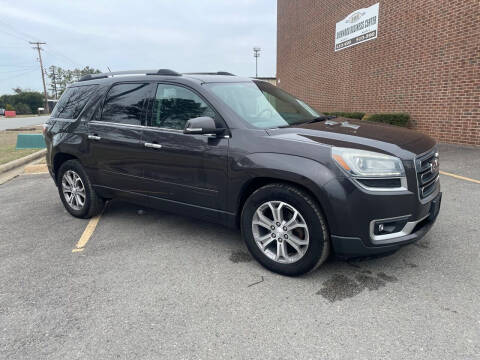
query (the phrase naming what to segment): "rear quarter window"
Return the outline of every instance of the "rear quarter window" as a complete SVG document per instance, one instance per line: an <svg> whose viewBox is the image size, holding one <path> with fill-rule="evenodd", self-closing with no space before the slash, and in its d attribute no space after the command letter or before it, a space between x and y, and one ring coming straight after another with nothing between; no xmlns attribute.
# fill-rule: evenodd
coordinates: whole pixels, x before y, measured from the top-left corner
<svg viewBox="0 0 480 360"><path fill-rule="evenodd" d="M80 114L82 110L92 95L96 90L99 85L86 85L84 86L76 86L67 88L64 93L63 93L52 114L52 117L56 118L71 119L76 119Z"/></svg>

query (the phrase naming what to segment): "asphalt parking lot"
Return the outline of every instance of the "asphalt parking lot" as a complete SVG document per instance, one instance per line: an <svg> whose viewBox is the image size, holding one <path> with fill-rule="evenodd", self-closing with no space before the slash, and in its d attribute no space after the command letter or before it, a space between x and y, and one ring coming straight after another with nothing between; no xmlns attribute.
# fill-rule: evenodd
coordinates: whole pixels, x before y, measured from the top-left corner
<svg viewBox="0 0 480 360"><path fill-rule="evenodd" d="M10 118L0 117L0 130L10 129L14 128L18 128L31 125L40 125L46 122L49 118L49 116L32 116L30 117L26 117Z"/></svg>
<svg viewBox="0 0 480 360"><path fill-rule="evenodd" d="M0 187L0 359L83 359L136 358L211 359L215 358L308 359L480 359L480 243L479 239L480 199L480 184L446 175L440 175L444 198L437 224L424 239L387 257L346 262L332 259L318 270L300 278L288 278L268 272L250 258L237 232L198 221L116 201L110 202L82 251L73 252L89 221L72 218L63 208L54 185L48 174L21 175ZM441 145L441 170L480 180L480 149Z"/></svg>

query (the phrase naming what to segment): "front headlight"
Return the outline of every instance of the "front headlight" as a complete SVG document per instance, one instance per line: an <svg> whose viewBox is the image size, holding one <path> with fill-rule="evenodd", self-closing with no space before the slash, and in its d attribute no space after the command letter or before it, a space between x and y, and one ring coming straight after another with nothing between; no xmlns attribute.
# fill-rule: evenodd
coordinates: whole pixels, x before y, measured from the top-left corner
<svg viewBox="0 0 480 360"><path fill-rule="evenodd" d="M354 177L380 178L405 177L405 171L402 163L399 158L380 153L356 149L333 147L332 150L332 157L341 168Z"/></svg>

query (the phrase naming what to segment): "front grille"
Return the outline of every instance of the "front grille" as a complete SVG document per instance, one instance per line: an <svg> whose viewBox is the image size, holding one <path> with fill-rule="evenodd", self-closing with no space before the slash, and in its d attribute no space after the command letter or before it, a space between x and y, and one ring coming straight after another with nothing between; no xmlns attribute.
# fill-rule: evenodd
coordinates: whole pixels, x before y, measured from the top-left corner
<svg viewBox="0 0 480 360"><path fill-rule="evenodd" d="M437 149L433 149L433 150L424 155L417 157L415 163L417 178L418 187L418 191L420 199L424 199L430 195L434 192L436 188L439 175L439 159Z"/></svg>

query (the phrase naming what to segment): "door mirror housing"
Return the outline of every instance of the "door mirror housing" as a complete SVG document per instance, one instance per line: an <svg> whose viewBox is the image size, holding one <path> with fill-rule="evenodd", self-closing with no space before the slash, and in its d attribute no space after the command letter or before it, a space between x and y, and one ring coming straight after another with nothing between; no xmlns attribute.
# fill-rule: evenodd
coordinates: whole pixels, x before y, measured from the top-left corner
<svg viewBox="0 0 480 360"><path fill-rule="evenodd" d="M215 122L211 117L206 116L204 117L199 117L188 120L185 126L184 130L184 134L215 134L217 135L222 133L227 129L223 128L217 128Z"/></svg>

